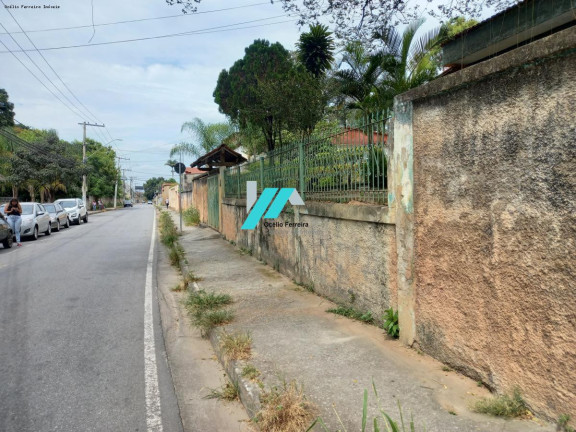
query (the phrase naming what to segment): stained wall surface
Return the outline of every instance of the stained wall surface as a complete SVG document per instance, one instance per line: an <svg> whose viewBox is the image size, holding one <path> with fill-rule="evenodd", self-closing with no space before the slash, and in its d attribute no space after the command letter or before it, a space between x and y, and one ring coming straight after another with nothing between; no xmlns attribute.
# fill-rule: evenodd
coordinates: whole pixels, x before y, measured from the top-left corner
<svg viewBox="0 0 576 432"><path fill-rule="evenodd" d="M576 414L576 115L576 57L573 50L554 52L554 38L539 43L548 54L525 63L511 56L492 59L484 70L497 67L499 61L510 61L510 67L501 73L489 74L442 92L413 99L414 205L414 244L416 341L422 350L500 391L519 387L533 409L552 418L564 413Z"/></svg>
<svg viewBox="0 0 576 432"><path fill-rule="evenodd" d="M246 217L245 200L227 200L223 205L223 233L226 239L233 241L269 265L317 293L343 304L349 305L361 311L371 312L379 321L385 309L392 307L396 310L396 268L395 229L393 224L347 219L345 214L337 217L331 213L330 206L316 203L315 207L327 209L321 214L304 214L296 210L284 211L279 219L269 222L281 222L284 226L267 226L261 221L255 230L240 230ZM299 222L308 226L292 228L285 224Z"/></svg>

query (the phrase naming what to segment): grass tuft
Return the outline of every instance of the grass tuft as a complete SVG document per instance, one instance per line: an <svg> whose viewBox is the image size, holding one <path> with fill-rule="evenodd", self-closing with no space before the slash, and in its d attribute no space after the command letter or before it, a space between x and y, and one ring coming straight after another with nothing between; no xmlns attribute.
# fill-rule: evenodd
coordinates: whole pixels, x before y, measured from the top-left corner
<svg viewBox="0 0 576 432"><path fill-rule="evenodd" d="M371 312L362 312L358 311L351 307L342 306L338 306L337 308L328 309L327 312L336 314L350 318L356 320L369 324L374 324L374 319L372 316Z"/></svg>
<svg viewBox="0 0 576 432"><path fill-rule="evenodd" d="M276 387L271 390L262 394L262 408L256 417L255 421L257 422L259 429L269 432L304 432L316 414L317 408L305 398L302 387L297 385L295 381L288 383L284 382L281 388Z"/></svg>
<svg viewBox="0 0 576 432"><path fill-rule="evenodd" d="M185 304L187 308L198 309L216 309L228 305L232 303L232 297L228 294L221 294L213 292L208 292L201 290L196 292L190 293L190 294Z"/></svg>
<svg viewBox="0 0 576 432"><path fill-rule="evenodd" d="M260 372L254 365L250 364L246 364L242 370L242 376L250 380L255 380L260 376Z"/></svg>
<svg viewBox="0 0 576 432"><path fill-rule="evenodd" d="M204 337L208 336L208 332L217 326L229 323L233 320L234 316L233 312L223 307L230 304L232 300L231 296L227 294L220 294L213 292L207 292L202 290L190 293L184 304L192 320L192 324L196 327L200 329L201 335Z"/></svg>
<svg viewBox="0 0 576 432"><path fill-rule="evenodd" d="M246 332L228 333L226 331L222 331L220 338L220 347L224 355L230 360L245 360L251 358L251 349L252 339L250 333Z"/></svg>
<svg viewBox="0 0 576 432"><path fill-rule="evenodd" d="M210 393L203 397L205 399L215 399L229 401L239 400L239 394L240 394L238 382L228 380L224 385L224 386L218 389L210 389Z"/></svg>
<svg viewBox="0 0 576 432"><path fill-rule="evenodd" d="M185 278L187 283L189 283L201 281L204 279L201 277L196 276L194 272L193 271L189 271Z"/></svg>
<svg viewBox="0 0 576 432"><path fill-rule="evenodd" d="M505 394L499 396L487 398L483 398L477 401L472 407L473 411L494 416L507 418L522 417L528 416L530 413L524 401L518 388L515 388L511 395Z"/></svg>

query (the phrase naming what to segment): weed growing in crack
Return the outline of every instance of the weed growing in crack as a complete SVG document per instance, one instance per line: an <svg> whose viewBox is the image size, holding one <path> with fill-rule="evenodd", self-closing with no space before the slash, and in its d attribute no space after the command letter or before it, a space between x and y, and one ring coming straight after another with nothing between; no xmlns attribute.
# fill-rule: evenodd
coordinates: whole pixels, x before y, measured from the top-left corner
<svg viewBox="0 0 576 432"><path fill-rule="evenodd" d="M363 322L369 324L374 324L374 319L372 316L371 312L362 312L358 311L351 307L342 306L338 306L337 308L328 309L327 312L337 314L343 316Z"/></svg>
<svg viewBox="0 0 576 432"><path fill-rule="evenodd" d="M230 304L232 300L231 296L227 294L221 294L213 292L207 292L202 290L190 293L184 304L192 320L192 324L200 329L201 335L204 337L208 336L208 332L217 326L231 322L234 317L233 312L223 307Z"/></svg>
<svg viewBox="0 0 576 432"><path fill-rule="evenodd" d="M261 399L262 401L262 409L257 415L254 420L258 425L259 429L269 432L302 432L310 423L316 414L317 410L316 406L306 399L302 387L298 385L294 380L289 383L284 381L281 387L275 387L268 391L263 391Z"/></svg>
<svg viewBox="0 0 576 432"><path fill-rule="evenodd" d="M530 413L522 397L519 389L515 388L511 394L505 394L494 397L484 398L477 401L472 407L473 411L494 416L508 418L529 416Z"/></svg>
<svg viewBox="0 0 576 432"><path fill-rule="evenodd" d="M254 365L250 364L247 364L243 367L242 372L242 377L244 377L250 380L255 380L260 376L260 372Z"/></svg>
<svg viewBox="0 0 576 432"><path fill-rule="evenodd" d="M220 335L220 348L228 360L245 360L251 358L251 349L252 339L250 333L246 332L227 333L226 331L222 331Z"/></svg>
<svg viewBox="0 0 576 432"><path fill-rule="evenodd" d="M209 394L208 394L202 398L207 399L215 399L229 401L239 400L239 393L240 395L239 386L239 382L235 381L228 380L221 388L215 389L209 389Z"/></svg>
<svg viewBox="0 0 576 432"><path fill-rule="evenodd" d="M368 426L372 423L374 432L382 431L395 432L426 432L425 427L417 428L412 415L409 422L405 422L404 415L399 401L398 406L400 421L395 420L387 413L382 409L380 399L375 385L373 381L372 385L378 408L379 416L373 418L371 422L368 419L368 390L364 389L364 395L363 399L361 425L361 432L368 432ZM315 427L319 427L325 432L330 432L330 431L321 417L318 417L306 430L306 432L312 431ZM336 411L335 412L337 420L344 430L347 430Z"/></svg>

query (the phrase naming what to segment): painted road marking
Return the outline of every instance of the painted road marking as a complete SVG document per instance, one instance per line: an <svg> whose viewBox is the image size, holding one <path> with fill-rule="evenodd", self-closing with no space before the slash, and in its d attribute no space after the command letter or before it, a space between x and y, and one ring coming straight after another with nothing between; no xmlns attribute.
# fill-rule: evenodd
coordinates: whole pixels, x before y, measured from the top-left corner
<svg viewBox="0 0 576 432"><path fill-rule="evenodd" d="M161 412L160 394L158 383L158 374L156 360L156 351L154 333L153 320L152 285L154 248L156 228L156 220L154 216L152 233L147 265L145 288L144 317L144 338L145 382L146 415L147 429L148 432L163 432Z"/></svg>

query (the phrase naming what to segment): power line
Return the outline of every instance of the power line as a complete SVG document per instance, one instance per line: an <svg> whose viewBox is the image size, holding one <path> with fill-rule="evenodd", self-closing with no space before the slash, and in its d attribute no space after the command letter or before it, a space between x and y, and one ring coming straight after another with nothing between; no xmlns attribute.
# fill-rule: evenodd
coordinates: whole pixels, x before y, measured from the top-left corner
<svg viewBox="0 0 576 432"><path fill-rule="evenodd" d="M52 90L45 85L43 81L38 78L18 56L12 51L10 49L1 39L0 43L23 65L36 79L43 86L57 99L76 116L78 116L78 113L73 110L72 108L59 98L59 96L55 94ZM2 25L1 22L0 25Z"/></svg>
<svg viewBox="0 0 576 432"><path fill-rule="evenodd" d="M268 26L297 21L297 19L286 20L263 24L233 28L231 28L239 25L262 21L289 16L288 14L254 20L247 21L233 24L207 28L186 32L155 36L140 38L129 39L89 44L84 44L64 46L57 47L39 48L42 51L48 51L64 49L99 46L115 44L126 43L150 40L166 38L186 36L202 34L218 33L222 32L246 29ZM34 50L14 50L14 52L19 52L32 51ZM0 51L0 54L8 53L5 51Z"/></svg>
<svg viewBox="0 0 576 432"><path fill-rule="evenodd" d="M44 61L56 76L62 84L68 91L72 96L85 110L84 114L89 113L92 117L92 118L101 123L104 123L86 107L86 105L81 102L75 94L68 86L44 56L27 33L22 27L18 21L11 12L9 8L6 8L7 11L23 33ZM9 33L8 33L12 39L16 42L15 38ZM82 113L80 109L77 108L77 106L73 105L78 111ZM5 6L4 0L0 0L1 3ZM35 64L37 68L40 69L38 65ZM53 83L52 81L52 85L57 88ZM61 92L64 97L64 92ZM2 26L5 30L7 29L3 26ZM66 99L71 102L68 98ZM16 44L20 47L18 43Z"/></svg>
<svg viewBox="0 0 576 432"><path fill-rule="evenodd" d="M32 63L42 74L48 81L76 110L80 113L80 117L82 117L82 113L80 109L76 106L74 104L54 83L47 75L30 56L28 52L24 52L24 53ZM19 48L22 49L22 47L16 39L9 33L8 34L10 37ZM10 14L16 23L19 24L15 19L7 8L6 9ZM0 23L0 26L7 31L3 24ZM0 2L4 5L3 0L0 0ZM37 52L37 48L35 46L36 50Z"/></svg>
<svg viewBox="0 0 576 432"><path fill-rule="evenodd" d="M193 14L184 14L155 17L136 19L112 22L77 26L55 28L32 30L26 31L29 33L68 30L106 26L130 23L164 19L184 17L190 17L198 15L232 10L253 7L267 4L271 4L268 2L261 2L247 5L203 11L197 12ZM13 32L17 34L22 32ZM5 33L0 33L0 34L7 34Z"/></svg>

